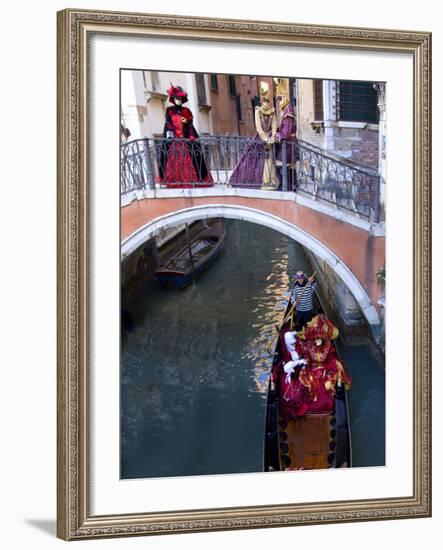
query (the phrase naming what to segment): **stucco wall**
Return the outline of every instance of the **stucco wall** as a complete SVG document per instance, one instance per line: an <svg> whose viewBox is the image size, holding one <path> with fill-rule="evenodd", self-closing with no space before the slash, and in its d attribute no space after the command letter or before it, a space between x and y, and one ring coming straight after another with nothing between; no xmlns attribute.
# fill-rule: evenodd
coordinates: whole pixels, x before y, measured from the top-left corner
<svg viewBox="0 0 443 550"><path fill-rule="evenodd" d="M314 114L314 81L309 79L300 79L299 83L298 128L298 138L323 148L328 149L328 144L332 144L329 150L355 162L377 169L379 162L379 128L377 124L371 124L347 122L333 120L328 122L330 135L328 142L325 138L325 130L321 121L316 121Z"/></svg>

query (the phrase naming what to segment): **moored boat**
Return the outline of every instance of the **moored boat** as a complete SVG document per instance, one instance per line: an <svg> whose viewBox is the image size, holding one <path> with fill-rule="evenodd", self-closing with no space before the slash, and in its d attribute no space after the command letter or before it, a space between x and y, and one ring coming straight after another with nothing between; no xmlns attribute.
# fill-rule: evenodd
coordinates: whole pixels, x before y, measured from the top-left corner
<svg viewBox="0 0 443 550"><path fill-rule="evenodd" d="M266 419L264 470L296 470L352 467L351 439L347 391L340 377L336 379L335 390L328 394L333 396L331 404L313 406L305 411L297 411L300 402L295 394L292 414L288 414L288 403L282 401L291 385L282 387L289 378L281 372L289 351L286 349L285 334L291 329L289 320L281 325L274 351L272 373L269 383ZM324 326L333 327L323 314L323 309L316 293L314 301L314 310L317 314L313 319L313 323L324 323ZM305 375L301 364L289 376L293 379ZM335 342L331 338L332 354L337 360L337 364L341 366ZM283 319L287 319L291 306L289 302ZM291 390L296 392L300 390L301 385L296 385Z"/></svg>
<svg viewBox="0 0 443 550"><path fill-rule="evenodd" d="M208 268L221 252L223 248L225 236L225 226L222 219L211 219L202 226L201 230L190 239L187 234L186 244L180 243L177 248L172 249L168 255L154 273L161 285L165 286L172 285L182 288L190 284L203 271Z"/></svg>

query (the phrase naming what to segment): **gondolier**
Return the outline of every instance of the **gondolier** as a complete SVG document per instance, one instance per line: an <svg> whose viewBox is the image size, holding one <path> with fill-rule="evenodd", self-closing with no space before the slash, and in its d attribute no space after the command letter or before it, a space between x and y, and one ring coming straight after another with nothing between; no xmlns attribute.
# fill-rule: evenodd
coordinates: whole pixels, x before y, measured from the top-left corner
<svg viewBox="0 0 443 550"><path fill-rule="evenodd" d="M301 331L293 332L293 312L297 303L295 299L293 304L288 304L272 355L272 375L269 382L265 434L264 470L297 470L352 467L352 450L347 393L350 386L351 380L339 355L335 342L338 336L338 329L320 312ZM306 293L314 282L314 276L308 278L300 271L297 275L299 284L304 278ZM313 311L325 311L315 291L313 301Z"/></svg>
<svg viewBox="0 0 443 550"><path fill-rule="evenodd" d="M296 274L295 282L291 292L290 301L293 306L294 304L295 314L294 319L297 330L301 330L313 317L313 297L317 284L315 277L315 273L308 279L306 275L303 271L298 271Z"/></svg>

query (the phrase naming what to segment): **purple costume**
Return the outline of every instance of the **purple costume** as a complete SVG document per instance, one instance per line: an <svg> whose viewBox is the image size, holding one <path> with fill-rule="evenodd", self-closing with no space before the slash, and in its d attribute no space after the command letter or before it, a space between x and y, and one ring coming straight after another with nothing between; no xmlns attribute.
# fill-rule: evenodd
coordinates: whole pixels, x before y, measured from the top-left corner
<svg viewBox="0 0 443 550"><path fill-rule="evenodd" d="M281 142L277 146L277 150L276 157L278 161L282 162L282 148L281 141L285 140L287 143L286 151L287 151L286 161L288 164L292 164L299 160L299 155L298 142L296 136L296 126L294 110L292 105L287 105L283 111L281 117L281 121L276 135L277 141Z"/></svg>
<svg viewBox="0 0 443 550"><path fill-rule="evenodd" d="M248 145L243 152L231 175L229 183L235 187L261 188L267 178L265 168L269 177L270 173L269 168L270 164L274 165L272 144L276 128L275 113L274 108L263 108L263 105L256 108L255 114L257 131ZM263 139L269 139L272 143L266 143Z"/></svg>
<svg viewBox="0 0 443 550"><path fill-rule="evenodd" d="M294 189L296 181L295 163L300 159L298 143L296 136L296 124L293 106L289 104L282 111L280 124L276 136L277 143L276 156L276 165L281 168L282 164L282 141L286 141L286 162L288 170L288 190Z"/></svg>

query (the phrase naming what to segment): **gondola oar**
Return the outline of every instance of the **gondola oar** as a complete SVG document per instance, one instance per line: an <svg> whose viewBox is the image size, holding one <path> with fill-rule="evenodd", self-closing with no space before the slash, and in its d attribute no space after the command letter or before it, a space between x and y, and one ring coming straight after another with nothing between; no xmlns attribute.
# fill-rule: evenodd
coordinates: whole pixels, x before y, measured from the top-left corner
<svg viewBox="0 0 443 550"><path fill-rule="evenodd" d="M315 271L308 280L308 284L304 287L303 291L291 307L288 313L283 320L280 326L276 325L277 334L279 334L282 328L290 318L292 319L293 313L296 307L304 295L304 294L307 289L312 283L316 275L316 271ZM275 340L275 336L272 336L271 340L267 347L269 353L272 345Z"/></svg>
<svg viewBox="0 0 443 550"><path fill-rule="evenodd" d="M294 303L288 313L284 319L282 324L281 327L283 327L286 322L293 316L293 313L296 307L304 295L304 294L309 286L310 287L316 275L316 271L315 270L313 274L309 277L308 282L300 295Z"/></svg>

